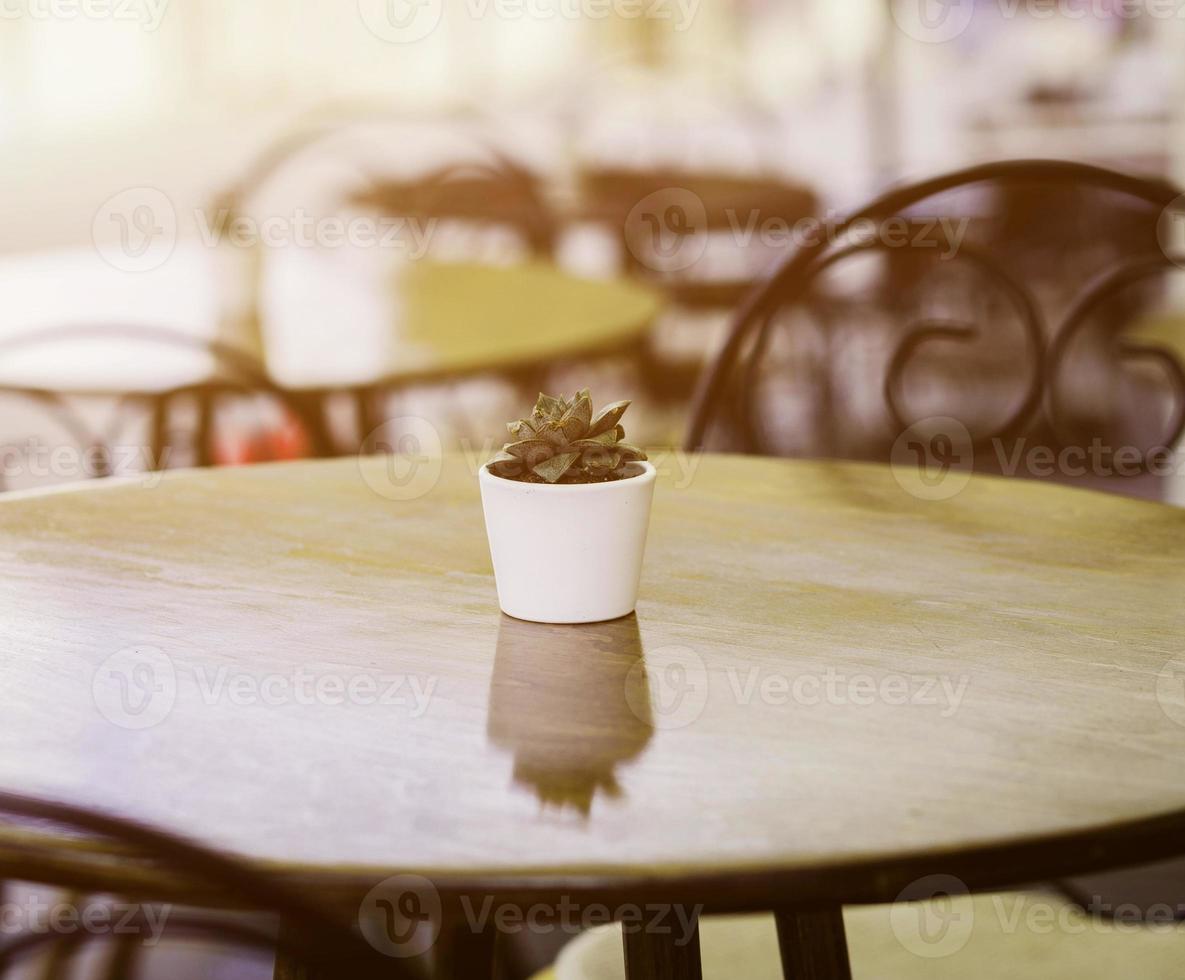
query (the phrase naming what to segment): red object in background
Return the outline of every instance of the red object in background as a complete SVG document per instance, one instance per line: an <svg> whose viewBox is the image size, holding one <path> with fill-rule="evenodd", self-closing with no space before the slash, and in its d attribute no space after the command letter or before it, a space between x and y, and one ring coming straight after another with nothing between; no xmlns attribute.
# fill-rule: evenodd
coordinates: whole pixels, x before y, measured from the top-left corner
<svg viewBox="0 0 1185 980"><path fill-rule="evenodd" d="M224 424L217 425L212 452L213 465L228 466L303 458L308 455L309 441L303 426L291 411L281 407L277 413L268 412L269 418L261 418L253 413L251 419L231 418Z"/></svg>

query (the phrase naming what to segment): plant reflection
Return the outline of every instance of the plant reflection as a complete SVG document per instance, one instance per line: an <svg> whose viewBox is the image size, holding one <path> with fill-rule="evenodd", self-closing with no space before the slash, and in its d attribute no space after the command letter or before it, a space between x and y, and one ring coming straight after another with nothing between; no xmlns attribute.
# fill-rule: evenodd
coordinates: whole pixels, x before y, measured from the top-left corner
<svg viewBox="0 0 1185 980"><path fill-rule="evenodd" d="M514 781L531 789L545 807L572 808L587 816L598 791L612 798L622 795L615 772L618 765L639 756L653 734L646 672L642 667L643 649L635 614L605 623L570 625L534 624L502 615L490 693L487 732L492 743L514 753Z"/></svg>

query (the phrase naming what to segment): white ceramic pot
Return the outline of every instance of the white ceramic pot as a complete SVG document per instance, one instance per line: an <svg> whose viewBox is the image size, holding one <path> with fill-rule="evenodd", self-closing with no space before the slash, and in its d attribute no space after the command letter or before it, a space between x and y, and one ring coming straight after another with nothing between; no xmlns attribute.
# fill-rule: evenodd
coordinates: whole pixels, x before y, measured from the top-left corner
<svg viewBox="0 0 1185 980"><path fill-rule="evenodd" d="M636 476L606 483L555 485L518 482L493 475L483 465L479 477L482 501L501 610L514 618L547 623L577 623L603 621L627 615L635 609L656 473L650 462L638 462Z"/></svg>

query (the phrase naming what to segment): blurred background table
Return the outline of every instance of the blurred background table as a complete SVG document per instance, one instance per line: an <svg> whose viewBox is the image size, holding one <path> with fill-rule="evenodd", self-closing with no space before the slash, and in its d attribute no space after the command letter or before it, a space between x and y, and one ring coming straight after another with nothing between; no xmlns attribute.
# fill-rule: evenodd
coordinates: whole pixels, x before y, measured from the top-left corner
<svg viewBox="0 0 1185 980"><path fill-rule="evenodd" d="M300 337L299 351L288 346L284 337L264 345L270 375L290 391L337 387L386 386L455 379L473 373L512 371L548 364L569 357L621 352L641 342L661 307L657 292L632 281L581 279L544 264L525 264L500 267L476 264L421 262L405 266L389 294L389 333L371 343L351 339L350 324L328 324ZM316 280L308 287L323 296L332 294L332 284ZM309 342L317 347L312 357Z"/></svg>
<svg viewBox="0 0 1185 980"><path fill-rule="evenodd" d="M344 283L317 275L316 261L297 279L319 302L298 333L263 330L262 335L228 336L213 310L184 307L184 293L174 296L178 275L156 276L146 302L128 318L103 317L101 298L121 276L88 253L42 259L36 267L49 276L81 272L81 299L63 296L29 321L31 328L0 339L0 390L52 406L84 450L89 443L129 441L129 405L145 405L149 419L144 451L150 461L164 460L178 404L191 397L196 403L191 452L182 462L238 462L314 451L323 456L336 442L327 414L327 399L343 391L352 400L355 417L346 443L374 431L386 416L382 396L414 385L450 383L472 376L503 377L528 390L540 387L545 367L570 359L619 354L637 355L662 304L658 292L635 282L579 278L542 263L499 267L426 262L405 266L378 295L359 293L355 280ZM252 441L250 418L219 432L214 415L235 391L278 401L281 414L270 405L272 430ZM93 411L74 411L71 398L117 400L102 436ZM349 312L360 300L380 309L381 331L357 327ZM181 267L194 282L213 274L208 257L196 248ZM19 265L10 276L23 282L31 307L48 286ZM320 320L318 310L339 311L333 323ZM258 397L245 414L261 413Z"/></svg>
<svg viewBox="0 0 1185 980"><path fill-rule="evenodd" d="M975 477L951 500L925 501L906 493L889 467L712 456L663 459L637 616L583 627L537 626L498 614L472 460L376 458L170 474L155 488L128 483L0 500L7 619L0 735L0 783L188 831L352 901L392 872L424 874L440 892L532 900L703 903L706 912L776 908L784 927L841 939L839 904L889 901L922 875L951 874L972 890L1157 859L1182 849L1185 797L1178 777L1185 730L1177 641L1185 625L1185 513L1161 505L1022 481ZM4 841L0 869L19 875L22 865L109 876L114 891L132 870L51 841ZM632 957L663 937L637 935Z"/></svg>

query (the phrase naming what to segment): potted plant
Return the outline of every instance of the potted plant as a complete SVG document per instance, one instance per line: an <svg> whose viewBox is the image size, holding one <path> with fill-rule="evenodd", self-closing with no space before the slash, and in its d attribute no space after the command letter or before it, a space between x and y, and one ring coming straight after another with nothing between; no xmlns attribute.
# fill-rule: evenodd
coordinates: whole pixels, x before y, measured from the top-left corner
<svg viewBox="0 0 1185 980"><path fill-rule="evenodd" d="M570 400L541 394L529 418L507 425L513 440L481 469L479 476L484 514L501 610L515 618L548 623L580 623L613 619L629 614L635 607L656 472L643 451L625 443L621 419L630 402L618 401L594 414L589 391L584 388Z"/></svg>

